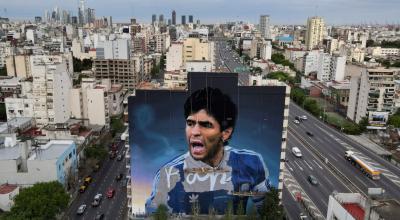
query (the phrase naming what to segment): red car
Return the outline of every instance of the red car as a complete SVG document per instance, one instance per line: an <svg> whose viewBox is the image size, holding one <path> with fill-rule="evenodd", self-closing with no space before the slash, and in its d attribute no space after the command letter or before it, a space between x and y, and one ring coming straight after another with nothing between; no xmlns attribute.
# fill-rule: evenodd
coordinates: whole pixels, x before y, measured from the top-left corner
<svg viewBox="0 0 400 220"><path fill-rule="evenodd" d="M108 189L106 194L108 198L112 198L114 196L115 192L116 191L112 188L110 188Z"/></svg>

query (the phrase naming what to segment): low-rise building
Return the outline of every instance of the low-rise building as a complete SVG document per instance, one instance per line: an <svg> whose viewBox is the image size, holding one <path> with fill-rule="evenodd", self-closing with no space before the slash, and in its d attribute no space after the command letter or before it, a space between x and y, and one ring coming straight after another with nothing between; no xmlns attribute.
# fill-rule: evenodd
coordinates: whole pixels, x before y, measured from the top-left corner
<svg viewBox="0 0 400 220"><path fill-rule="evenodd" d="M42 146L31 145L31 141L28 140L21 142L17 140L15 135L11 135L3 138L4 142L0 148L0 170L0 184L6 183L26 186L30 186L36 183L41 182L58 181L62 184L67 187L69 183L72 183L77 173L77 161L76 146L73 141L59 140L53 140Z"/></svg>

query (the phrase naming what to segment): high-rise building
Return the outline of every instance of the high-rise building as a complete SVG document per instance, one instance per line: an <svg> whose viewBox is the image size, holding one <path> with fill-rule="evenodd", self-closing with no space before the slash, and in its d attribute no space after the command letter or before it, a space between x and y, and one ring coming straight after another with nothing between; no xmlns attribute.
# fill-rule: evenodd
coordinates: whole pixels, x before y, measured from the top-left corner
<svg viewBox="0 0 400 220"><path fill-rule="evenodd" d="M181 20L181 24L184 25L186 24L186 16L184 15L182 15Z"/></svg>
<svg viewBox="0 0 400 220"><path fill-rule="evenodd" d="M176 25L176 13L174 9L172 12L172 25Z"/></svg>
<svg viewBox="0 0 400 220"><path fill-rule="evenodd" d="M86 14L87 16L85 0L80 0L80 2L78 12L79 24L86 24L87 20L87 18Z"/></svg>
<svg viewBox="0 0 400 220"><path fill-rule="evenodd" d="M269 25L270 20L269 15L262 15L260 16L259 27L260 31L263 38L269 39L271 38L270 33L270 23Z"/></svg>
<svg viewBox="0 0 400 220"><path fill-rule="evenodd" d="M164 16L165 15L161 14L159 16L159 24L163 24L164 22Z"/></svg>
<svg viewBox="0 0 400 220"><path fill-rule="evenodd" d="M396 111L395 102L395 79L399 73L399 69L383 69L385 68L369 69L360 67L358 71L361 72L361 75L352 77L350 81L350 94L347 112L347 117L357 123L364 117L368 116L368 112L386 112L393 113Z"/></svg>
<svg viewBox="0 0 400 220"><path fill-rule="evenodd" d="M157 16L158 15L154 14L152 16L152 24L154 24L156 22Z"/></svg>
<svg viewBox="0 0 400 220"><path fill-rule="evenodd" d="M307 50L310 50L318 46L323 41L325 25L322 17L312 17L307 19L307 28L306 37L305 41Z"/></svg>
<svg viewBox="0 0 400 220"><path fill-rule="evenodd" d="M187 22L192 23L193 23L193 15L189 15L189 19L188 17L189 21Z"/></svg>
<svg viewBox="0 0 400 220"><path fill-rule="evenodd" d="M168 26L171 26L172 24L172 20L170 19L168 19Z"/></svg>

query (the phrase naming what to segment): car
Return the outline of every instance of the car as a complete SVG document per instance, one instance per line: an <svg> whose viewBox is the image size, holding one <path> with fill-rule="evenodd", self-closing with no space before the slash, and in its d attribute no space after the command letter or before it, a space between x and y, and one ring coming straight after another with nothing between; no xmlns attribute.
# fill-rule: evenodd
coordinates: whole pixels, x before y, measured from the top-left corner
<svg viewBox="0 0 400 220"><path fill-rule="evenodd" d="M101 214L97 214L95 217L95 220L102 220L104 218L104 214L100 213Z"/></svg>
<svg viewBox="0 0 400 220"><path fill-rule="evenodd" d="M107 194L107 198L112 198L114 196L115 192L115 190L114 189L110 187L107 191L106 196Z"/></svg>
<svg viewBox="0 0 400 220"><path fill-rule="evenodd" d="M98 193L99 194L96 194L92 203L92 206L95 207L99 206L101 202L102 198L102 194Z"/></svg>
<svg viewBox="0 0 400 220"><path fill-rule="evenodd" d="M90 184L92 181L93 179L90 175L84 178L84 185L86 185L86 186Z"/></svg>
<svg viewBox="0 0 400 220"><path fill-rule="evenodd" d="M293 147L292 150L292 152L296 157L301 158L302 156L302 154L299 148L297 147Z"/></svg>
<svg viewBox="0 0 400 220"><path fill-rule="evenodd" d="M81 193L84 193L86 190L87 186L85 185L81 185L79 189L80 194Z"/></svg>
<svg viewBox="0 0 400 220"><path fill-rule="evenodd" d="M317 178L315 176L311 175L309 175L307 179L308 179L309 182L313 185L318 185L319 184Z"/></svg>
<svg viewBox="0 0 400 220"><path fill-rule="evenodd" d="M314 136L312 132L306 131L306 134L311 137L313 137Z"/></svg>
<svg viewBox="0 0 400 220"><path fill-rule="evenodd" d="M306 115L304 115L300 116L301 119L306 120L308 119Z"/></svg>
<svg viewBox="0 0 400 220"><path fill-rule="evenodd" d="M295 124L300 124L300 121L296 119L293 121Z"/></svg>
<svg viewBox="0 0 400 220"><path fill-rule="evenodd" d="M120 153L117 157L117 161L121 161L123 159L123 155L121 154Z"/></svg>
<svg viewBox="0 0 400 220"><path fill-rule="evenodd" d="M117 181L121 180L123 178L123 174L121 173L117 175L116 178Z"/></svg>
<svg viewBox="0 0 400 220"><path fill-rule="evenodd" d="M78 216L79 215L82 215L85 211L87 206L85 205L87 204L84 204L80 205L77 211Z"/></svg>

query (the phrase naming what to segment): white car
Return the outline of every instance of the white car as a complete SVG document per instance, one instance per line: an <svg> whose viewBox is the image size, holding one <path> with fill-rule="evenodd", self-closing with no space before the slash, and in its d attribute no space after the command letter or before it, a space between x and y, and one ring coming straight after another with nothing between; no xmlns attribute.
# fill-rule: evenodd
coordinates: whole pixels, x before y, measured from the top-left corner
<svg viewBox="0 0 400 220"><path fill-rule="evenodd" d="M85 205L87 204L83 204L78 208L77 213L78 215L82 215L85 211L87 206Z"/></svg>
<svg viewBox="0 0 400 220"><path fill-rule="evenodd" d="M307 116L305 115L303 115L299 117L302 118L300 119L307 120Z"/></svg>
<svg viewBox="0 0 400 220"><path fill-rule="evenodd" d="M293 147L292 150L292 152L296 157L301 158L302 156L302 154L299 148L297 147Z"/></svg>
<svg viewBox="0 0 400 220"><path fill-rule="evenodd" d="M301 121L297 120L292 121L296 124L300 124L300 122Z"/></svg>

